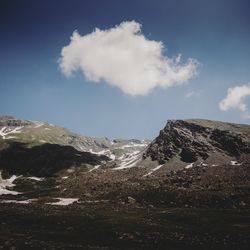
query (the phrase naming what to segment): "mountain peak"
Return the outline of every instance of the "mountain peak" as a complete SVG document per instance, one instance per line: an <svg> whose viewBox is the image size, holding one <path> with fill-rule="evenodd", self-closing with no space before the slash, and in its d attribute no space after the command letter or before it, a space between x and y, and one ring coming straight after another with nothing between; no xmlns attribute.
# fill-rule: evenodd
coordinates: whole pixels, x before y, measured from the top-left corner
<svg viewBox="0 0 250 250"><path fill-rule="evenodd" d="M250 153L250 126L248 125L237 124L198 119L190 119L186 120L169 120L166 126L161 130L159 135L149 146L144 154L144 158L150 157L154 161L156 160L160 163L164 163L174 158L179 158L181 161L190 163L199 160L205 160L210 157L221 156L223 155L231 157L238 157L243 153Z"/></svg>
<svg viewBox="0 0 250 250"><path fill-rule="evenodd" d="M0 115L0 120L12 120L16 119L16 117L8 115Z"/></svg>

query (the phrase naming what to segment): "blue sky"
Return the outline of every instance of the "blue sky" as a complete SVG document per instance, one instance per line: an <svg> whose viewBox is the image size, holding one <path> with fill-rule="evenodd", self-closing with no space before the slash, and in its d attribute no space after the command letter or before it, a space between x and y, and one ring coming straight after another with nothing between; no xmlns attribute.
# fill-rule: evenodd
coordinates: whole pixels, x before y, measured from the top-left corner
<svg viewBox="0 0 250 250"><path fill-rule="evenodd" d="M165 124L168 119L187 118L202 118L249 124L250 119L246 117L240 109L235 106L226 110L220 109L219 104L227 95L228 88L245 85L250 82L250 3L246 0L171 0L133 1L128 0L112 1L50 1L46 0L42 1L12 1L2 0L0 6L0 114L7 114L27 119L48 121L68 128L76 132L89 136L117 138L154 138ZM197 76L189 79L187 83L167 88L155 87L148 94L132 96L125 93L120 88L112 86L103 81L96 83L88 80L80 70L73 73L71 77L66 77L60 69L58 61L61 55L62 48L69 45L71 35L75 29L82 36L91 33L97 26L100 30L113 28L123 22L133 20L141 25L141 31L147 40L161 41L166 48L164 52L169 58L175 57L181 52L184 63L190 58L194 58L200 63ZM246 94L244 101L245 106L250 108L250 99Z"/></svg>

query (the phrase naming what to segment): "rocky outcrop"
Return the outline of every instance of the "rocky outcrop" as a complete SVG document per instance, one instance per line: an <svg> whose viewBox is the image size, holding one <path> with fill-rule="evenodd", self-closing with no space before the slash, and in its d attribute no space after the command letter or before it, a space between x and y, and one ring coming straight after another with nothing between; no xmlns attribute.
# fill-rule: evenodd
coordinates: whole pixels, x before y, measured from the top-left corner
<svg viewBox="0 0 250 250"><path fill-rule="evenodd" d="M14 118L16 117L10 116L0 116L0 127L15 127L28 126L32 125L32 122L27 120L22 120Z"/></svg>
<svg viewBox="0 0 250 250"><path fill-rule="evenodd" d="M170 120L162 131L161 130L159 135L149 146L143 156L145 158L150 157L153 161L157 161L162 164L175 157L179 158L181 161L189 163L194 162L199 159L206 160L212 153L223 154L234 157L238 157L242 154L250 154L250 126L233 124L203 120Z"/></svg>

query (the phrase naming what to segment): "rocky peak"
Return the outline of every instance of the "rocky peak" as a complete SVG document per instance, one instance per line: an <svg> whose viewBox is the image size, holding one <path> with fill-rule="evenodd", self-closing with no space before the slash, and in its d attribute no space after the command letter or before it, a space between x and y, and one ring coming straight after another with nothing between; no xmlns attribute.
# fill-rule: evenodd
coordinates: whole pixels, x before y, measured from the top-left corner
<svg viewBox="0 0 250 250"><path fill-rule="evenodd" d="M13 119L11 120L16 119L14 116L6 115L2 115L1 117L0 115L0 120L10 120Z"/></svg>
<svg viewBox="0 0 250 250"><path fill-rule="evenodd" d="M169 120L164 129L161 130L159 135L149 146L143 156L145 158L150 157L153 161L157 160L161 164L166 162L175 157L179 158L182 162L194 162L199 159L206 160L212 153L225 154L231 156L238 157L242 154L246 153L246 154L250 153L250 125L241 125L205 120Z"/></svg>
<svg viewBox="0 0 250 250"><path fill-rule="evenodd" d="M31 121L23 120L18 119L12 116L0 116L0 127L18 127L31 125L32 123Z"/></svg>

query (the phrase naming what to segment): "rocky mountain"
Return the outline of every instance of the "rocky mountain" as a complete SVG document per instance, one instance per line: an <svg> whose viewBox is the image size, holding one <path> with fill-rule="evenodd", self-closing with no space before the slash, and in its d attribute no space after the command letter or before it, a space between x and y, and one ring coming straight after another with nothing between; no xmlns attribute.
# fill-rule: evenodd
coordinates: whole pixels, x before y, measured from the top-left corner
<svg viewBox="0 0 250 250"><path fill-rule="evenodd" d="M160 131L159 136L151 142L147 140L138 140L134 139L130 140L118 139L111 140L107 138L95 138L79 135L64 128L43 122L16 119L15 117L7 116L2 116L0 119L0 164L1 168L9 171L14 174L31 174L39 176L44 175L54 174L62 169L80 166L84 169L89 170L105 169L118 170L126 170L136 167L137 173L142 177L160 174L181 169L191 168L196 165L217 165L239 161L246 156L250 155L250 126L198 119L188 120L172 120L168 121L166 126Z"/></svg>
<svg viewBox="0 0 250 250"><path fill-rule="evenodd" d="M0 140L5 140L9 141L12 140L27 143L31 146L38 145L45 143L64 145L71 146L80 151L89 151L93 153L103 153L111 155L112 152L104 152L103 150L110 149L111 151L115 150L115 153L119 155L119 156L123 153L130 152L130 148L132 152L134 148L138 149L145 146L150 142L147 140L134 140L136 139L129 140L117 139L111 140L107 138L96 138L85 136L80 135L72 132L65 128L44 122L37 121L23 120L10 116L0 116ZM116 149L122 149L124 150L116 153Z"/></svg>
<svg viewBox="0 0 250 250"><path fill-rule="evenodd" d="M233 124L215 121L197 119L195 120L170 120L164 128L160 131L159 136L152 141L143 155L144 160L149 158L152 162L157 162L162 165L171 165L173 162L182 166L185 164L204 163L214 164L226 163L240 159L244 155L250 155L250 126L248 125Z"/></svg>
<svg viewBox="0 0 250 250"><path fill-rule="evenodd" d="M7 249L64 249L149 249L165 249L167 244L172 249L248 249L250 242L249 238L250 180L250 126L203 120L171 120L155 139L151 142L144 140L130 140L86 137L75 134L64 128L47 123L17 119L13 117L0 117L0 218L0 245Z"/></svg>
<svg viewBox="0 0 250 250"><path fill-rule="evenodd" d="M0 168L7 171L12 174L19 174L41 176L45 175L47 176L55 174L59 171L66 168L80 166L84 169L89 170L97 166L115 162L122 164L126 164L132 160L134 156L138 156L143 149L148 145L149 141L132 139L130 140L117 139L111 140L107 138L95 138L79 135L70 131L67 129L44 122L37 121L23 120L10 116L1 116L0 121Z"/></svg>
<svg viewBox="0 0 250 250"><path fill-rule="evenodd" d="M249 185L250 139L250 126L203 120L170 120L165 127L151 143L145 140L130 140L86 137L75 134L64 128L44 122L17 119L13 117L5 116L0 118L0 169L2 178L11 178L15 175L20 177L14 180L19 185L1 189L3 194L14 189L27 190L39 187L39 189L50 186L57 189L56 193L61 193L65 196L73 196L84 197L86 192L95 197L105 196L109 197L114 192L119 192L116 196L122 199L129 194L141 193L136 198L141 199L148 188L153 188L154 192L158 187L167 185L172 191L183 187L193 190L211 189L222 190L231 190L237 187L243 194ZM33 180L32 185L28 188L27 180ZM37 183L36 178L46 178L41 182Z"/></svg>

